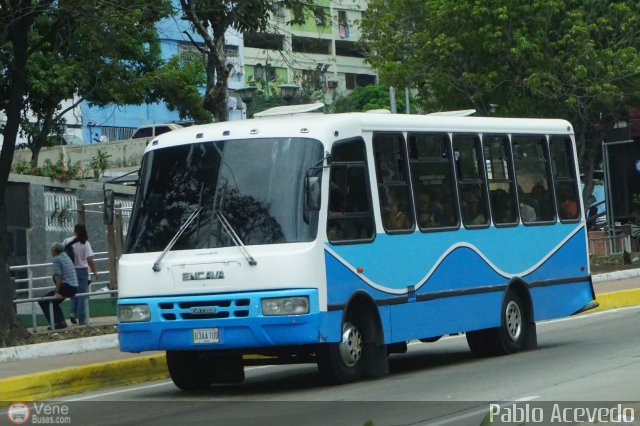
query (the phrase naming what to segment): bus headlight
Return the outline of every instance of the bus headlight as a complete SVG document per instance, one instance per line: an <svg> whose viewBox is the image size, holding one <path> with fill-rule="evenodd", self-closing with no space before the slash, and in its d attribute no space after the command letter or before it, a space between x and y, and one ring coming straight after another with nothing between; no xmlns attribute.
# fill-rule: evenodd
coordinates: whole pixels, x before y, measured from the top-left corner
<svg viewBox="0 0 640 426"><path fill-rule="evenodd" d="M301 315L309 313L309 300L307 296L303 296L299 297L292 297L276 298L262 299L261 303L263 315L267 316L286 315Z"/></svg>
<svg viewBox="0 0 640 426"><path fill-rule="evenodd" d="M118 322L144 322L150 320L150 313L149 308L147 304L135 304L130 305L118 305Z"/></svg>

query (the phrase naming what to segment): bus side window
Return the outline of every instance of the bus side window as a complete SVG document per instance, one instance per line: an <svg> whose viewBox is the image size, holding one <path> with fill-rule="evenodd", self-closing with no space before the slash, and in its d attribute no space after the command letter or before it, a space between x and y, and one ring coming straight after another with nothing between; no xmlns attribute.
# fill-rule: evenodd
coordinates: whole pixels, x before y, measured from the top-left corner
<svg viewBox="0 0 640 426"><path fill-rule="evenodd" d="M450 144L450 139L446 133L410 133L408 136L411 177L413 183L416 217L419 228L423 231L435 229L456 227L459 223L457 198L455 194L453 160Z"/></svg>
<svg viewBox="0 0 640 426"><path fill-rule="evenodd" d="M551 189L551 174L549 164L549 156L545 136L535 135L513 135L512 143L520 213L523 223L528 224L532 223L551 222L555 221L556 213L554 199Z"/></svg>
<svg viewBox="0 0 640 426"><path fill-rule="evenodd" d="M376 133L373 137L374 154L382 221L385 231L410 231L414 229L413 209L411 203L411 197L407 167L406 150L403 135L399 133Z"/></svg>
<svg viewBox="0 0 640 426"><path fill-rule="evenodd" d="M518 223L518 213L517 202L515 192L515 185L512 162L509 147L509 139L507 135L483 135L483 145L485 161L485 168L489 187L490 199L490 203L493 220L496 225L514 225Z"/></svg>
<svg viewBox="0 0 640 426"><path fill-rule="evenodd" d="M332 162L330 172L329 200L327 224L327 236L330 242L350 242L369 241L373 239L375 230L371 205L371 199L367 176L367 171L364 140L360 139L336 143L332 150Z"/></svg>
<svg viewBox="0 0 640 426"><path fill-rule="evenodd" d="M466 227L485 226L489 225L489 211L486 190L485 176L483 166L480 138L474 134L455 134L453 137L453 144L454 152L457 158L456 162L462 219L463 222Z"/></svg>
<svg viewBox="0 0 640 426"><path fill-rule="evenodd" d="M550 143L552 162L552 168L555 186L557 204L559 217L562 222L569 221L574 221L580 219L580 206L578 190L571 139L565 136L551 136Z"/></svg>

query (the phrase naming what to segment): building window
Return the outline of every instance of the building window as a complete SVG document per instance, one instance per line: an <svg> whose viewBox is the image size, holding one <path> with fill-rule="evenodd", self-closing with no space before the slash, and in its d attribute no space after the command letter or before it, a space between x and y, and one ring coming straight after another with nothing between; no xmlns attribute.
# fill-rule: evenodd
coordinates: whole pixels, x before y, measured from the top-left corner
<svg viewBox="0 0 640 426"><path fill-rule="evenodd" d="M244 38L244 46L250 48L262 49L275 50L284 50L284 36L279 34L263 33L253 33L245 32L243 36Z"/></svg>
<svg viewBox="0 0 640 426"><path fill-rule="evenodd" d="M349 25L346 11L338 11L338 33L340 37L344 39L349 38Z"/></svg>
<svg viewBox="0 0 640 426"><path fill-rule="evenodd" d="M181 56L187 53L194 53L200 55L206 50L206 46L203 42L195 43L195 44L189 41L188 42L178 42L178 52Z"/></svg>
<svg viewBox="0 0 640 426"><path fill-rule="evenodd" d="M367 53L358 43L350 41L342 40L336 40L335 43L336 55L341 56L353 57L360 58L365 58Z"/></svg>
<svg viewBox="0 0 640 426"><path fill-rule="evenodd" d="M362 74L345 73L345 83L346 89L351 90L355 89L356 87L365 86L369 85L376 84L376 78L374 75Z"/></svg>
<svg viewBox="0 0 640 426"><path fill-rule="evenodd" d="M292 51L295 52L305 53L326 54L330 54L331 48L331 40L319 39L320 38L302 37L293 35L292 38Z"/></svg>

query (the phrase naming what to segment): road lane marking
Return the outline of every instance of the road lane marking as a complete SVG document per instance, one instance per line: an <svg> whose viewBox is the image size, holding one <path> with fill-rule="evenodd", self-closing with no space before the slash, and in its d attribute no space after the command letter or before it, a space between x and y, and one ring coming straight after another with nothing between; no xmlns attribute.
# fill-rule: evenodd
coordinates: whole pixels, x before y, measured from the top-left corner
<svg viewBox="0 0 640 426"><path fill-rule="evenodd" d="M110 396L125 393L154 388L160 387L168 385L173 385L173 382L171 380L167 380L160 383L156 383L148 385L141 385L118 390L114 391L104 392L97 394L76 398L67 399L61 400L67 402L73 402L93 399L101 397ZM248 367L244 370L255 370L259 369L275 367L277 365L266 365L264 366L258 366Z"/></svg>

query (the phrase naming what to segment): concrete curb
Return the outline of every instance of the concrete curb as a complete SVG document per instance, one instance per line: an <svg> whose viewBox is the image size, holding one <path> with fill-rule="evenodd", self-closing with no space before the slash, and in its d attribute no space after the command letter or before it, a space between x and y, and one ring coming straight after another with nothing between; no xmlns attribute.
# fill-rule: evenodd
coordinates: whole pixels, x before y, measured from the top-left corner
<svg viewBox="0 0 640 426"><path fill-rule="evenodd" d="M33 359L43 357L64 355L114 348L118 347L118 338L117 334L109 334L111 335L96 336L83 338L63 340L55 342L42 343L19 346L4 348L0 348L0 362L6 362L20 360Z"/></svg>
<svg viewBox="0 0 640 426"><path fill-rule="evenodd" d="M608 281L612 281L636 277L640 276L640 268L635 269L631 269L600 274L592 276L592 281L595 283Z"/></svg>
<svg viewBox="0 0 640 426"><path fill-rule="evenodd" d="M12 377L0 381L0 401L29 401L54 398L59 396L116 386L128 385L141 382L168 377L165 355L151 355L122 360L92 364Z"/></svg>
<svg viewBox="0 0 640 426"><path fill-rule="evenodd" d="M164 354L156 354L100 363L61 369L0 379L0 401L30 401L55 397L115 386L122 386L169 377ZM69 341L63 341L46 344L29 345L22 347L0 349L0 362L4 361L82 352L88 350L117 347L117 334L79 339L74 339L82 342L74 344ZM600 304L598 311L640 305L640 288L599 294L596 299ZM640 268L608 274L593 276L593 282L613 280L640 276ZM90 345L95 345L93 349L89 349Z"/></svg>

